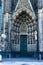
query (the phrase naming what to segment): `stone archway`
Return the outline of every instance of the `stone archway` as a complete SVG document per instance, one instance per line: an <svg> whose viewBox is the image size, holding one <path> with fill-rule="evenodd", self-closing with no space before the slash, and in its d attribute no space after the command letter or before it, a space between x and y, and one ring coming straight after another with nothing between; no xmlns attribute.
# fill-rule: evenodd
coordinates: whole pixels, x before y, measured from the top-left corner
<svg viewBox="0 0 43 65"><path fill-rule="evenodd" d="M12 29L14 32L13 32L12 38L14 36L14 39L13 39L13 49L14 51L20 51L20 36L21 34L20 33L23 32L24 33L25 32L27 36L27 43L26 44L27 44L27 47L26 48L27 48L27 50L29 53L30 51L36 51L37 50L37 33L34 33L37 32L37 22L33 19L33 17L30 15L31 14L26 12L26 11L21 11L19 14L16 12L16 16L14 16L13 26ZM23 31L20 30L20 28L23 24L25 28L25 31L24 31L24 28ZM23 32L24 31L24 32ZM35 48L36 47L36 48Z"/></svg>

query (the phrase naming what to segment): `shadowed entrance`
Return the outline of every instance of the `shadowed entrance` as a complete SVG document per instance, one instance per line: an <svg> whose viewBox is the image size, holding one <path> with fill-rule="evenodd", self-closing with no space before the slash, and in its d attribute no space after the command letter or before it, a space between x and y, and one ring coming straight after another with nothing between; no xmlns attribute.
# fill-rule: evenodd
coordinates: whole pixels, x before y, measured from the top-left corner
<svg viewBox="0 0 43 65"><path fill-rule="evenodd" d="M21 56L25 56L27 51L27 35L21 35L20 38L20 52L22 53Z"/></svg>

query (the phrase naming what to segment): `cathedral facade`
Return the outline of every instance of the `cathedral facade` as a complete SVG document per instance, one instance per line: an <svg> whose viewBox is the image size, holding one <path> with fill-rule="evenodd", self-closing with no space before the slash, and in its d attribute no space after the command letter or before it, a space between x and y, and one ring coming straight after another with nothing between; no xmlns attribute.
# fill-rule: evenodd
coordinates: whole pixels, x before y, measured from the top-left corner
<svg viewBox="0 0 43 65"><path fill-rule="evenodd" d="M2 29L1 36L1 41L2 47L1 45L1 50L3 57L38 57L40 55L41 57L42 53L40 52L43 52L43 48L42 37L42 33L41 35L42 31L41 25L42 26L41 20L38 20L38 17L40 19L41 18L40 15L43 15L38 13L43 11L41 9L41 11L37 9L37 4L33 3L36 5L36 9L32 3L32 0L18 0L17 2L14 0L3 0L2 7L2 26L1 31ZM36 2L37 2L37 0L33 0Z"/></svg>

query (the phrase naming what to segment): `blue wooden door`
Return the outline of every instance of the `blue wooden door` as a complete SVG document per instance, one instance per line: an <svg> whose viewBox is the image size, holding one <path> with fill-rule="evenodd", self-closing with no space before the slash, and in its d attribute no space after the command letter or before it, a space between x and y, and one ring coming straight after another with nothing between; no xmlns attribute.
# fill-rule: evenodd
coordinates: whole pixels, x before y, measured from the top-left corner
<svg viewBox="0 0 43 65"><path fill-rule="evenodd" d="M21 35L20 38L20 51L23 52L27 52L27 35Z"/></svg>

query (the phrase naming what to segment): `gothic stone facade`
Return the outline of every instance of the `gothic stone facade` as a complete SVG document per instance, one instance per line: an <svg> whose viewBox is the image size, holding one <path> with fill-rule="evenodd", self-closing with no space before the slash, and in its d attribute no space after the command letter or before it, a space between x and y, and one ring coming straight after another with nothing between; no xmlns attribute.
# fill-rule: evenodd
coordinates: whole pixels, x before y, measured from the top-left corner
<svg viewBox="0 0 43 65"><path fill-rule="evenodd" d="M1 48L2 52L6 52L7 53L6 56L8 55L9 57L11 54L12 57L17 56L31 56L35 55L33 56L38 55L39 50L41 52L43 51L42 47L43 47L42 43L43 45L42 41L39 40L42 38L41 32L42 34L42 30L39 30L43 28L39 27L43 25L39 23L41 23L41 20L38 21L37 18L37 16L36 16L31 3L30 0L18 0L18 2L15 8L14 7L14 3L13 4L13 7L12 4L12 0L3 0L3 4L2 2L3 8L2 6L3 11L2 9L3 16L2 25L3 23L2 28L2 44L1 42L2 46L2 50ZM39 16L40 18L40 13ZM13 1L14 2L14 1L14 0Z"/></svg>

